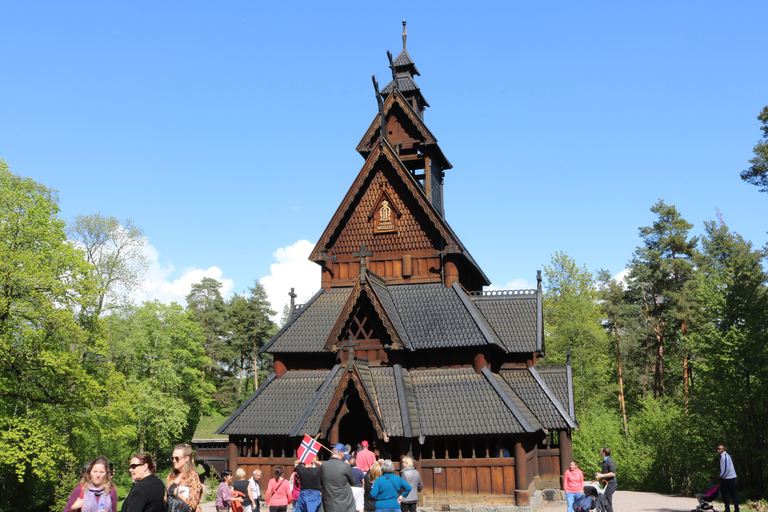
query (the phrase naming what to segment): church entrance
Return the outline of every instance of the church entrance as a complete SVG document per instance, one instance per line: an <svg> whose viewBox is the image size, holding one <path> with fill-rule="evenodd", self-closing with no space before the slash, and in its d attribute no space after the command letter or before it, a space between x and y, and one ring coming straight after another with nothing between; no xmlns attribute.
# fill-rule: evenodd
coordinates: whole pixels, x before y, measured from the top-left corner
<svg viewBox="0 0 768 512"><path fill-rule="evenodd" d="M337 435L338 442L344 444L349 444L354 451L355 446L365 440L372 444L376 437L375 430L357 390L352 381L350 381L345 391L343 403L339 409L337 419L335 430Z"/></svg>

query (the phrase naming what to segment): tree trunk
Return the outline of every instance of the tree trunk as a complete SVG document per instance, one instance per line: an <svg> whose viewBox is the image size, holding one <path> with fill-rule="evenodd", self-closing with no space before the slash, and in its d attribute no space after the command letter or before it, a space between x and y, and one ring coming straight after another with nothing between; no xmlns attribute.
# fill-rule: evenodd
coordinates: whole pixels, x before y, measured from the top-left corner
<svg viewBox="0 0 768 512"><path fill-rule="evenodd" d="M619 399L622 416L625 437L628 441L628 427L623 381L620 341L617 318L615 314L613 315L614 329L616 339L617 361L619 392Z"/></svg>

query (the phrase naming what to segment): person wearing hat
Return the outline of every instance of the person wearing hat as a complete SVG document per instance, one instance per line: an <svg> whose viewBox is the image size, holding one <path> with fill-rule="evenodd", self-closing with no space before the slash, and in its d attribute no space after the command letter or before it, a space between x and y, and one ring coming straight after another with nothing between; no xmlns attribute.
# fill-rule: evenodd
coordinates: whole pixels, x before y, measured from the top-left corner
<svg viewBox="0 0 768 512"><path fill-rule="evenodd" d="M351 466L342 460L346 451L343 444L337 443L333 448L331 457L328 461L324 462L320 468L320 474L322 490L322 499L324 512L355 512L356 508L354 497L351 488L355 483Z"/></svg>
<svg viewBox="0 0 768 512"><path fill-rule="evenodd" d="M356 455L356 459L357 467L364 472L368 472L370 468L376 461L376 457L374 453L368 449L369 443L365 440L361 442L362 448Z"/></svg>

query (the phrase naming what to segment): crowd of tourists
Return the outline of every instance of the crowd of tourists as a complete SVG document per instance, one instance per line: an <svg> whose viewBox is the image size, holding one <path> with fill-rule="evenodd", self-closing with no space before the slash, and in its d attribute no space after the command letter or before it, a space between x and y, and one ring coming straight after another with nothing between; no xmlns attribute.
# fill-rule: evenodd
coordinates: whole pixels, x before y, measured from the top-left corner
<svg viewBox="0 0 768 512"><path fill-rule="evenodd" d="M282 466L276 466L263 497L271 512L285 512L290 504L294 512L415 512L419 493L423 488L423 483L411 457L403 457L399 476L395 474L394 463L388 459L378 459L364 440L353 452L349 446L337 443L331 451L331 458L325 462L314 460L308 464L296 460L293 475L288 479L284 478L285 471ZM192 446L180 443L174 448L170 461L173 467L164 481L158 477L154 459L148 454L138 453L130 459L129 470L133 484L122 506L122 512L201 512L202 484L195 467ZM79 483L71 493L63 512L117 512L117 492L113 482L114 468L104 457L89 462L83 467ZM259 483L263 472L257 468L248 479L244 468L238 468L234 473L228 469L221 472L215 503L217 512L258 512L262 498Z"/></svg>

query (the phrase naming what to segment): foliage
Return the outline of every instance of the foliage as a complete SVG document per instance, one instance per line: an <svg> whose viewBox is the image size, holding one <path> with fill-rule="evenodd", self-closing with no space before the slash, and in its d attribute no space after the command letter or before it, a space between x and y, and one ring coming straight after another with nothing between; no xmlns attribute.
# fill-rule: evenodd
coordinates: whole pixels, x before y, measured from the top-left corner
<svg viewBox="0 0 768 512"><path fill-rule="evenodd" d="M670 206L660 200L650 210L658 216L653 225L639 228L643 244L636 249L630 264L630 272L627 279L627 301L635 305L640 314L639 338L645 359L642 363L646 368L645 373L652 374L651 388L655 397L660 397L670 390L674 392L680 383L687 385L687 370L688 350L686 338L689 310L692 306L686 285L693 277L693 258L696 251L697 237L689 238L689 232L693 225L682 218L674 205Z"/></svg>
<svg viewBox="0 0 768 512"><path fill-rule="evenodd" d="M100 372L95 362L103 352L103 345L90 337L76 320L77 312L92 304L94 287L90 270L79 251L66 242L63 222L57 217L58 209L55 195L43 185L11 173L5 163L0 160L0 424L0 445L4 455L0 463L0 493L12 503L19 493L25 493L24 502L35 502L41 496L24 483L54 479L62 462L74 458L78 438L77 425L93 417L94 411L105 405L103 383L108 373ZM103 435L107 429L100 424L95 435Z"/></svg>
<svg viewBox="0 0 768 512"><path fill-rule="evenodd" d="M740 173L741 179L751 184L761 187L760 192L768 192L768 106L765 106L757 118L764 125L760 128L763 133L763 139L758 142L753 149L754 157L748 161L753 165Z"/></svg>
<svg viewBox="0 0 768 512"><path fill-rule="evenodd" d="M564 253L555 253L551 260L551 264L544 269L546 288L544 299L544 309L547 362L565 362L566 349L571 349L574 378L575 398L576 409L582 413L589 407L598 405L600 401L599 397L605 397L603 391L610 382L608 374L610 363L607 357L607 337L599 322L600 314L597 302L597 290L593 275L583 267L579 267L574 260Z"/></svg>
<svg viewBox="0 0 768 512"><path fill-rule="evenodd" d="M113 364L117 370L126 376L127 387L132 391L138 435L136 450L158 452L172 446L182 437L184 432L192 433L203 408L209 401L209 396L213 389L211 385L202 381L202 369L209 361L203 352L203 338L199 327L194 321L191 314L177 304L166 305L154 301L145 303L125 317L111 316L105 319Z"/></svg>
<svg viewBox="0 0 768 512"><path fill-rule="evenodd" d="M739 235L731 232L724 223L707 222L705 226L706 234L703 240L703 252L698 262L697 291L702 302L694 335L698 352L697 373L698 384L693 405L695 412L702 422L709 425L706 439L711 450L722 442L739 465L739 482L755 489L765 489L766 475L765 465L768 460L768 447L765 440L768 433L768 292L766 288L768 276L761 266L766 253L755 249Z"/></svg>
<svg viewBox="0 0 768 512"><path fill-rule="evenodd" d="M203 369L202 380L213 383L217 390L214 395L214 402L201 403L200 408L203 415L210 415L216 412L228 398L225 393L220 393L222 373L226 374L230 369L221 366L218 362L222 359L226 360L230 358L230 353L224 341L226 316L226 304L220 293L221 283L214 279L206 277L199 283L193 284L190 293L186 296L187 308L202 330L204 353L207 357L207 364Z"/></svg>
<svg viewBox="0 0 768 512"><path fill-rule="evenodd" d="M221 282L205 277L200 283L194 284L187 298L188 308L203 332L205 350L210 362L205 369L205 380L216 388L213 394L214 401L200 410L207 415L213 413L229 416L241 403L244 397L255 391L259 375L263 375L266 365L265 358L257 353L277 330L270 317L276 313L271 310L265 290L257 281L247 294L236 294L227 302L220 295Z"/></svg>
<svg viewBox="0 0 768 512"><path fill-rule="evenodd" d="M86 259L92 266L97 287L97 297L93 312L96 316L113 310L130 302L130 293L141 286L141 281L148 264L147 258L143 255L144 238L142 229L136 226L130 218L121 223L117 218L105 216L100 213L77 216L67 228L67 234L72 241L85 252Z"/></svg>

